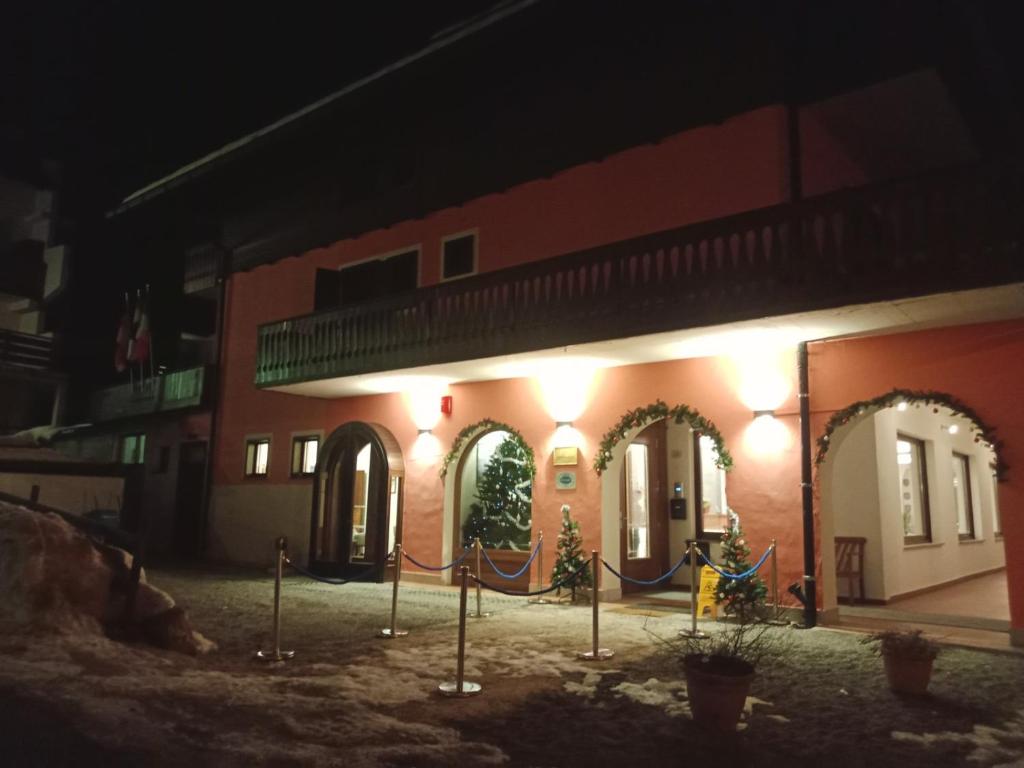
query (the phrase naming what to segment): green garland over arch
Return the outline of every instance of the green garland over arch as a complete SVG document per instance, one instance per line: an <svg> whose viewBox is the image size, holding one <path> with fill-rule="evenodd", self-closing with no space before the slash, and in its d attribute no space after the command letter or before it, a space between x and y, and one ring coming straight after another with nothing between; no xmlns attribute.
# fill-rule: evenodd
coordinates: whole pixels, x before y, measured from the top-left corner
<svg viewBox="0 0 1024 768"><path fill-rule="evenodd" d="M716 466L729 472L733 466L733 460L725 445L723 437L713 422L700 414L697 410L686 405L677 405L671 408L659 399L655 403L629 411L623 415L619 422L603 436L593 463L594 469L599 476L606 469L614 448L633 428L641 428L652 422L664 419L671 419L677 424L687 423L693 430L711 439L715 445L717 456Z"/></svg>
<svg viewBox="0 0 1024 768"><path fill-rule="evenodd" d="M832 436L836 429L849 423L852 419L870 412L896 406L901 402L918 407L932 407L935 413L939 413L939 405L947 408L957 417L965 418L973 424L971 431L974 435L974 442L983 444L993 449L996 457L995 473L998 481L1004 481L1008 468L1001 455L1002 442L995 437L995 428L985 423L977 413L964 403L951 395L941 392L895 389L872 399L856 402L833 414L826 425L825 432L818 438L815 464L820 465L824 460L832 441Z"/></svg>
<svg viewBox="0 0 1024 768"><path fill-rule="evenodd" d="M456 435L451 449L443 460L439 474L442 479L446 477L450 464L459 456L465 445L476 433L482 430L491 431L501 430L510 433L520 445L527 458L527 466L531 477L536 477L536 469L534 452L519 431L507 424L493 420L488 417L464 428Z"/></svg>

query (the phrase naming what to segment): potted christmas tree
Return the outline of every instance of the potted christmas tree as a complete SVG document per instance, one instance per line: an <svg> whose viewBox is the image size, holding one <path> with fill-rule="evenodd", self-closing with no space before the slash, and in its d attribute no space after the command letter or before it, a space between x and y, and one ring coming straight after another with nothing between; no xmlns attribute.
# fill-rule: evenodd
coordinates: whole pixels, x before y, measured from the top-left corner
<svg viewBox="0 0 1024 768"><path fill-rule="evenodd" d="M557 541L557 556L551 575L553 584L569 576L583 566L586 560L582 550L582 540L578 522L570 518L570 505L563 503L561 510L563 517L561 527ZM576 576L569 584L571 591L571 600L575 603L577 587L589 587L593 585L592 576L589 570L585 569ZM562 590L561 586L558 591L559 596Z"/></svg>
<svg viewBox="0 0 1024 768"><path fill-rule="evenodd" d="M772 643L767 625L756 626L752 624L762 611L767 590L762 580L755 573L739 579L720 576L716 591L716 602L723 607L724 613L737 621L736 625L716 633L706 640L693 639L687 642L683 661L689 699L695 722L720 730L734 730L739 720L754 676L757 663ZM735 522L722 536L723 571L733 574L744 574L751 569L750 551L735 515L729 515Z"/></svg>

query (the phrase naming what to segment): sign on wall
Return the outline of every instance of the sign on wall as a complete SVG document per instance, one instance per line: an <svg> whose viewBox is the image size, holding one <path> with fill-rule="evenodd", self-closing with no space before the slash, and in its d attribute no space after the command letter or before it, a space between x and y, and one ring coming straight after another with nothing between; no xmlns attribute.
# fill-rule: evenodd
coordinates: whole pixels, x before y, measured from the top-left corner
<svg viewBox="0 0 1024 768"><path fill-rule="evenodd" d="M561 471L556 473L555 478L555 485L557 490L572 490L576 488L576 475L575 471Z"/></svg>

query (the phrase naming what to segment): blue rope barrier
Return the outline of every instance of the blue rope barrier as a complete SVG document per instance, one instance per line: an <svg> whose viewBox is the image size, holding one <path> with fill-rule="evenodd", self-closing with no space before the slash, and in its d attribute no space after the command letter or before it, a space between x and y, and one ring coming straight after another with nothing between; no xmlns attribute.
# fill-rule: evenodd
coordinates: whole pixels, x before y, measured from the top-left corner
<svg viewBox="0 0 1024 768"><path fill-rule="evenodd" d="M402 554L415 565L426 570L433 571L445 571L463 562L471 550L465 550L463 554L448 564L443 566L432 566L421 563L403 549Z"/></svg>
<svg viewBox="0 0 1024 768"><path fill-rule="evenodd" d="M298 573L310 579L318 582L335 586L339 586L354 582L366 581L377 576L383 564L380 564L357 576L349 578L340 578L326 577L315 574L299 566L289 559L286 558L285 562Z"/></svg>
<svg viewBox="0 0 1024 768"><path fill-rule="evenodd" d="M659 583L671 577L687 561L688 553L685 553L681 559L667 572L658 578L651 580L641 580L627 577L618 572L602 558L602 562L605 568L618 578L624 581L641 586L651 586Z"/></svg>
<svg viewBox="0 0 1024 768"><path fill-rule="evenodd" d="M758 562L747 571L739 574L732 574L724 571L719 568L707 558L703 551L698 550L703 561L722 577L734 580L738 580L746 578L754 574L765 562L771 553L773 547L769 546Z"/></svg>
<svg viewBox="0 0 1024 768"><path fill-rule="evenodd" d="M540 550L543 540L539 540L532 553L520 570L513 574L507 574L500 569L487 554L485 549L481 549L483 557L498 576L507 580L513 580L521 576L527 571Z"/></svg>
<svg viewBox="0 0 1024 768"><path fill-rule="evenodd" d="M494 591L504 595L515 597L532 597L546 594L562 588L575 581L581 573L590 567L589 559L578 568L558 581L546 588L535 591L525 591L507 590L503 588L495 586L483 581L472 574L469 574L469 578L474 582L486 589Z"/></svg>

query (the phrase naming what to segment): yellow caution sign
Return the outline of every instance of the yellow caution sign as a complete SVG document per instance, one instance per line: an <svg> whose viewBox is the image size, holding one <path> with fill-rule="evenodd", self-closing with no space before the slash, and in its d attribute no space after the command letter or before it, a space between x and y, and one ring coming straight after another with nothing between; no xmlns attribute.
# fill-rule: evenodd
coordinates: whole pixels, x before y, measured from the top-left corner
<svg viewBox="0 0 1024 768"><path fill-rule="evenodd" d="M720 577L714 570L706 566L702 566L700 573L700 580L697 611L697 617L703 617L706 609L710 608L712 617L717 619L717 604L716 599L717 587Z"/></svg>

